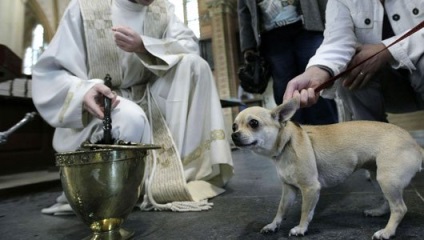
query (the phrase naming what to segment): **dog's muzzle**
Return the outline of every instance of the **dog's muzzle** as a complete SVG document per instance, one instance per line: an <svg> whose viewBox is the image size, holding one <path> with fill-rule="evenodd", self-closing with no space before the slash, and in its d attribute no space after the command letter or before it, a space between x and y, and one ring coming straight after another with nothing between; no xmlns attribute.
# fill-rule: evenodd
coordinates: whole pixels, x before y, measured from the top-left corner
<svg viewBox="0 0 424 240"><path fill-rule="evenodd" d="M238 131L233 133L232 132L231 136L234 143L237 147L244 147L256 145L257 141L246 143L246 138L243 138L243 135L239 132Z"/></svg>

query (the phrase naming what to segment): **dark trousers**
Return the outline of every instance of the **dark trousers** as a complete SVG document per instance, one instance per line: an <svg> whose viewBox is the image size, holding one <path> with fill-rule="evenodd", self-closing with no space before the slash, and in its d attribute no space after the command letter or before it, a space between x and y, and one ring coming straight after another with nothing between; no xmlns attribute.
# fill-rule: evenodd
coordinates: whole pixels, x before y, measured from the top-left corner
<svg viewBox="0 0 424 240"><path fill-rule="evenodd" d="M301 21L287 26L280 27L264 33L261 36L261 52L265 59L269 62L271 73L273 80L273 88L274 98L277 105L281 104L287 84L291 79L304 72L309 59L313 56L323 40L323 36L321 32L313 32L304 30ZM317 103L313 107L299 109L292 119L302 124L327 124L334 123L338 121L337 109L334 100L324 99L320 97Z"/></svg>

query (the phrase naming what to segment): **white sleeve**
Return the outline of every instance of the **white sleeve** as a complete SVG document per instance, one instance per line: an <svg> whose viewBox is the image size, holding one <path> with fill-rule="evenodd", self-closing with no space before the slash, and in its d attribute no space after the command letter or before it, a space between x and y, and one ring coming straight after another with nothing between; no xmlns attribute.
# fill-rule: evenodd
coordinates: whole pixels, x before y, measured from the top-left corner
<svg viewBox="0 0 424 240"><path fill-rule="evenodd" d="M191 29L178 19L174 12L174 6L168 3L167 7L168 21L166 30L163 37L159 39L143 35L141 36L146 49L150 54L140 54L139 56L145 66L154 72L157 73L161 71L167 71L178 62L183 54L199 54L199 47L197 38Z"/></svg>
<svg viewBox="0 0 424 240"><path fill-rule="evenodd" d="M66 10L56 33L46 50L41 56L33 69L32 82L32 93L33 101L40 115L53 127L66 128L83 128L85 123L83 116L84 112L82 106L84 94L95 84L104 81L100 79L88 80L85 46L82 33L83 31L82 21L79 8L78 1L73 0Z"/></svg>
<svg viewBox="0 0 424 240"><path fill-rule="evenodd" d="M324 40L320 47L318 48L316 53L309 61L307 68L313 65L322 65L330 68L333 72L336 75L343 71L355 53L356 49L357 39L354 30L354 25L349 7L341 1L337 0L329 0L326 9L326 27L324 33Z"/></svg>
<svg viewBox="0 0 424 240"><path fill-rule="evenodd" d="M405 68L411 71L416 69L417 64L421 60L424 53L424 29L421 30L413 34L396 44L388 48L395 61L392 65L395 68ZM407 32L408 31L387 39L382 42L387 46L391 44Z"/></svg>

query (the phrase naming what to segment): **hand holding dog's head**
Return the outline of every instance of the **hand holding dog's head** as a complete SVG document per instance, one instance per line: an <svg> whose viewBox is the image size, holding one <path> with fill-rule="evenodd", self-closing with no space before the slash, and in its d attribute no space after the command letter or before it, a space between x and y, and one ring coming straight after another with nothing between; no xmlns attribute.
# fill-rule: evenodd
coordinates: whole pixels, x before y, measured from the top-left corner
<svg viewBox="0 0 424 240"><path fill-rule="evenodd" d="M271 110L260 107L251 107L246 109L239 113L234 122L233 127L232 139L235 145L238 147L251 149L258 153L272 151L275 147L275 143L279 135L280 130L285 124L294 114L299 107L299 98L293 98L286 101L282 104Z"/></svg>

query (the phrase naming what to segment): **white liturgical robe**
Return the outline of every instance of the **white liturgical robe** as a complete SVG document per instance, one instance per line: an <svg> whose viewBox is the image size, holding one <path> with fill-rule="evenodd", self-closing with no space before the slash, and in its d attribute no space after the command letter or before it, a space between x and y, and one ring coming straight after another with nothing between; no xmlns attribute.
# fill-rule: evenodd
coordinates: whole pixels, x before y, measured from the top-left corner
<svg viewBox="0 0 424 240"><path fill-rule="evenodd" d="M165 26L162 32L161 27L146 21L146 14L148 7L125 0L112 0L111 17L114 26L126 26L139 33L149 54L128 53L118 49L121 79L113 88L119 95L121 102L112 112L112 131L115 138L127 141L148 143L151 141L150 126L155 132L155 123L150 123L138 104L143 96L145 83L149 82L151 94L165 119L182 161L186 181L204 180L211 182L218 186L222 186L229 180L233 173L231 152L225 130L221 106L212 73L207 63L198 54L198 44L195 35L175 16L173 5L166 1ZM89 70L83 24L80 7L77 0L72 0L66 10L56 33L45 52L41 56L33 71L33 100L41 116L52 126L56 128L53 141L54 149L59 152L76 150L83 141L102 134L102 121L87 114L83 107L83 98L87 91L97 83L103 83L102 77L89 79ZM151 32L157 31L161 37L145 35L147 29Z"/></svg>

